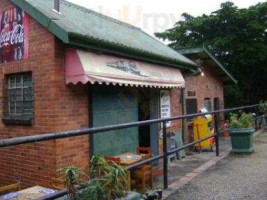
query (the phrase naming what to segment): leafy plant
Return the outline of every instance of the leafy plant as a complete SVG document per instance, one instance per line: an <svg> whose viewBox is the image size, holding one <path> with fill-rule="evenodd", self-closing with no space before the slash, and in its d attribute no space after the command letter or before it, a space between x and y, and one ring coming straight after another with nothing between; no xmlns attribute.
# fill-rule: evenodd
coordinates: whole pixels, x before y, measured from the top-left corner
<svg viewBox="0 0 267 200"><path fill-rule="evenodd" d="M251 128L252 126L252 121L253 119L251 114L242 113L240 117L238 117L238 114L232 113L230 115L230 121L229 128Z"/></svg>
<svg viewBox="0 0 267 200"><path fill-rule="evenodd" d="M70 198L71 199L76 200L77 198L77 192L78 192L76 188L75 189L75 185L79 184L81 180L81 176L84 174L79 168L72 166L70 166L59 170L58 171L63 177L66 187L67 185L68 194Z"/></svg>
<svg viewBox="0 0 267 200"><path fill-rule="evenodd" d="M124 197L126 195L125 191L127 190L127 173L126 169L120 166L115 163L107 163L104 157L100 156L101 155L97 155L92 158L91 163L91 167L90 172L91 178L88 182L84 184L84 188L81 193L81 199L84 200L101 200L99 199L112 200L118 198Z"/></svg>
<svg viewBox="0 0 267 200"><path fill-rule="evenodd" d="M65 182L68 187L69 195L70 198L76 200L76 199L83 200L112 200L126 196L127 184L128 180L127 177L127 173L126 169L120 166L115 163L108 163L103 156L97 155L91 159L90 174L90 180L83 184L82 185L82 189L77 196L77 191L74 185L80 182L80 178L82 174L81 170L75 167L68 167L59 171L64 175Z"/></svg>
<svg viewBox="0 0 267 200"><path fill-rule="evenodd" d="M267 101L261 101L260 103L259 110L265 114L267 114Z"/></svg>
<svg viewBox="0 0 267 200"><path fill-rule="evenodd" d="M175 24L173 28L167 30L161 33L154 34L161 39L169 41L169 46L177 50L185 48L192 48L205 46L217 59L221 61L224 65L234 76L238 81L237 86L230 85L226 89L226 102L228 107L240 106L240 104L256 103L261 99L267 99L266 84L266 80L267 72L266 68L267 56L267 42L266 25L267 2L266 1L245 9L236 7L232 2L228 2L222 3L220 8L209 14L204 14L201 16L193 16L188 13L184 13L181 19Z"/></svg>

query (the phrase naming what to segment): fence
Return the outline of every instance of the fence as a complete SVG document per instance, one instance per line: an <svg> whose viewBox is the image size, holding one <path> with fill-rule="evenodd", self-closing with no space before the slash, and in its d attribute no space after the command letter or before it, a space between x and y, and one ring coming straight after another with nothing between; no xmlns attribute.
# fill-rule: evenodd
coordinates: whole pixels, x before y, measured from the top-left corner
<svg viewBox="0 0 267 200"><path fill-rule="evenodd" d="M132 165L127 168L129 170L134 169L142 165L163 159L163 171L164 189L168 189L168 156L175 153L214 137L215 139L216 152L216 156L219 156L219 143L218 116L216 116L220 113L226 113L248 109L254 109L256 110L259 105L249 105L251 106L246 106L214 111L213 112L192 114L188 115L177 116L168 118L160 119L156 119L144 121L128 123L117 125L103 126L105 127L90 128L79 130L60 132L30 136L21 137L8 139L0 140L0 148L25 144L45 141L65 138L74 137L85 135L89 135L114 130L124 129L128 128L154 124L159 123L163 123L163 154L157 155L146 160L141 161ZM184 120L184 119L207 115L207 114L214 115L214 124L215 134L209 136L170 151L167 150L167 132L166 123L170 121L179 120ZM37 200L51 200L56 198L61 197L67 194L67 189L53 193ZM79 188L82 186L78 186L78 190Z"/></svg>

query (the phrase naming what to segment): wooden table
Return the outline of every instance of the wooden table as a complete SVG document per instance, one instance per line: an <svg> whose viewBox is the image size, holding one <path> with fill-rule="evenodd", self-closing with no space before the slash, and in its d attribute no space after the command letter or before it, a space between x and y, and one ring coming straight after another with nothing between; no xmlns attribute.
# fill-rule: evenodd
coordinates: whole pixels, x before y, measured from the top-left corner
<svg viewBox="0 0 267 200"><path fill-rule="evenodd" d="M126 153L119 155L113 157L120 158L121 162L121 165L126 166L128 166L138 162L142 160L143 156L142 158L142 155L139 155L131 153L127 152L129 153Z"/></svg>
<svg viewBox="0 0 267 200"><path fill-rule="evenodd" d="M0 200L32 200L37 199L39 198L53 193L57 191L55 190L54 190L38 186L35 186L33 187L19 191L15 192L11 192L7 194L0 196Z"/></svg>

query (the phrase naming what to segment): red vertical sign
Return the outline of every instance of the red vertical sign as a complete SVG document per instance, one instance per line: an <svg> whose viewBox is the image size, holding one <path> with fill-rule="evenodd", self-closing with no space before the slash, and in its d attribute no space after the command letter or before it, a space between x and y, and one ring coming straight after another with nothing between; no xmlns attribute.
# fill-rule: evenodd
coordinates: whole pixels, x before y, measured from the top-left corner
<svg viewBox="0 0 267 200"><path fill-rule="evenodd" d="M10 62L11 61L15 61L23 59L28 58L29 52L29 16L24 11L17 7L8 10L1 13L0 14L0 63Z"/></svg>

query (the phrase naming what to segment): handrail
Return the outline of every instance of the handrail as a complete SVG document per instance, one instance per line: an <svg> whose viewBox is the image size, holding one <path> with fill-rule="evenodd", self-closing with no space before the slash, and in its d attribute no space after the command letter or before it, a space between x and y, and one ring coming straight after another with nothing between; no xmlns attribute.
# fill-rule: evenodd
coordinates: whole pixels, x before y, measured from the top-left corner
<svg viewBox="0 0 267 200"><path fill-rule="evenodd" d="M50 133L46 134L40 134L32 136L27 136L15 138L0 140L0 148L11 146L14 146L23 144L32 143L51 140L60 139L71 137L75 137L85 135L95 134L108 131L128 128L147 125L164 122L172 121L180 119L184 119L189 118L201 116L209 114L217 114L223 112L229 112L238 110L242 109L253 108L258 106L258 104L255 105L247 106L228 109L215 111L211 112L203 113L192 114L179 116L167 118L163 118L144 121L127 123L116 125L112 125L100 127L83 129L77 130Z"/></svg>
<svg viewBox="0 0 267 200"><path fill-rule="evenodd" d="M240 110L251 108L255 108L259 106L258 104L254 105L233 108L214 111L212 112L191 114L178 116L167 118L155 119L151 120L113 125L108 126L69 131L51 133L45 134L41 134L33 136L28 136L8 139L0 140L0 148L38 142L46 141L51 140L60 139L85 135L95 134L108 131L129 128L133 127L153 124L158 123L163 123L163 154L157 155L148 159L141 161L130 166L125 169L129 170L134 169L142 165L156 161L163 158L164 160L164 164L163 168L164 172L164 188L166 189L168 186L168 169L167 160L168 156L175 153L199 143L214 137L216 146L216 156L219 156L219 143L218 136L219 132L218 129L218 125L217 114L230 112ZM209 114L214 115L215 129L215 134L206 137L194 142L187 144L183 146L170 151L167 150L167 133L166 122L171 121L201 116ZM51 200L56 198L61 197L67 194L67 190L65 189L49 195L40 198L37 200ZM81 190L81 184L76 188Z"/></svg>

